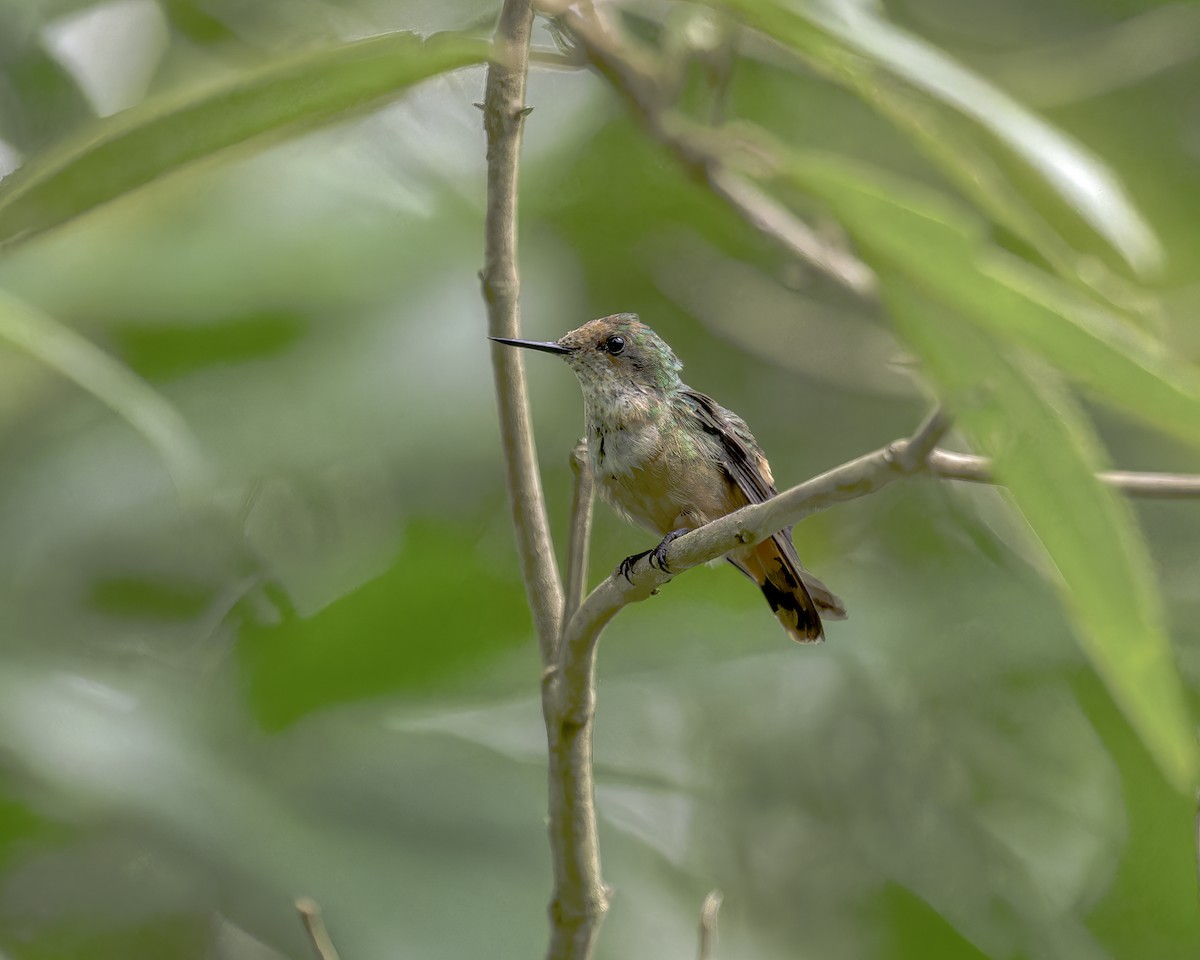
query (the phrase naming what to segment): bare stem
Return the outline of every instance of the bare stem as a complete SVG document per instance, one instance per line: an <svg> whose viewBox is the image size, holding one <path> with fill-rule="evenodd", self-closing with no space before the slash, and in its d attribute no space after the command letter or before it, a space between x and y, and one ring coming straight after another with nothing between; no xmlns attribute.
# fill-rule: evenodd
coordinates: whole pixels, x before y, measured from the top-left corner
<svg viewBox="0 0 1200 960"><path fill-rule="evenodd" d="M717 940L717 923L718 913L723 901L723 896L719 890L713 890L706 897L701 910L699 925L699 939L698 960L714 960Z"/></svg>
<svg viewBox="0 0 1200 960"><path fill-rule="evenodd" d="M607 909L607 892L601 880L591 752L591 734L594 711L594 648L576 659L561 647L561 633L565 604L547 519L529 413L521 352L494 346L492 355L507 480L522 570L538 636L543 667L542 703L549 751L549 831L554 873L554 892L550 907L550 960L586 960L591 956L600 924ZM519 335L519 276L517 264L517 201L518 161L523 121L529 111L524 102L532 18L532 0L505 0L498 21L483 103L488 146L485 263L481 278L488 309L489 335L512 338ZM583 588L591 496L586 469L579 473L569 581L576 606ZM568 711L563 693L568 677L584 687L570 702L586 704L583 711Z"/></svg>
<svg viewBox="0 0 1200 960"><path fill-rule="evenodd" d="M728 203L745 221L800 260L835 280L864 299L876 296L877 280L874 270L848 250L832 245L820 236L816 230L760 189L728 169L714 158L707 166L707 181L710 189Z"/></svg>
<svg viewBox="0 0 1200 960"><path fill-rule="evenodd" d="M559 641L559 661L548 668L543 698L550 754L551 842L555 859L556 882L554 899L551 905L552 937L548 956L553 960L586 960L592 953L600 926L607 911L609 894L601 873L592 752L592 735L596 705L595 682L596 646L569 646ZM572 514L564 623L575 613L585 590L594 483L587 455L586 441L581 440L571 455L576 478Z"/></svg>
<svg viewBox="0 0 1200 960"><path fill-rule="evenodd" d="M588 556L593 509L594 482L589 463L586 440L581 439L572 451L570 463L574 476L574 489L569 534L566 579L566 598L562 621L566 622L578 607L586 589L588 566Z"/></svg>
<svg viewBox="0 0 1200 960"><path fill-rule="evenodd" d="M586 960L592 955L599 929L608 908L609 892L602 879L594 791L592 734L595 712L595 644L584 650L563 650L564 663L550 685L553 722L548 721L550 745L551 841L555 856L556 884L550 911L552 929L548 960Z"/></svg>
<svg viewBox="0 0 1200 960"><path fill-rule="evenodd" d="M1097 475L1101 482L1129 496L1146 499L1200 499L1200 475L1171 473L1120 471L1104 471ZM933 474L939 477L977 483L996 484L990 461L983 457L935 449L928 456L928 467Z"/></svg>
<svg viewBox="0 0 1200 960"><path fill-rule="evenodd" d="M521 353L495 347L493 356L503 447L523 575L540 642L543 666L542 702L549 752L549 832L555 873L548 960L589 960L608 906L609 892L601 876L592 758L597 643L604 626L627 604L644 598L672 576L639 561L629 580L612 575L583 599L593 484L584 463L578 461L565 599L551 543L529 417ZM857 294L873 296L875 274L852 254L824 243L813 230L728 165L723 145L665 111L665 85L653 60L606 25L589 0L542 0L560 18L590 63L624 95L650 132L685 166L759 231ZM950 421L937 410L915 433L760 503L751 505L679 538L668 547L667 564L675 573L761 540L819 510L872 493L907 475L926 470L941 476L991 483L988 461L935 449ZM532 12L532 0L505 0L496 33L494 61L489 68L484 106L488 143L488 201L483 288L489 314L489 335L513 338L519 335L519 278L516 254L517 170ZM1104 481L1141 496L1200 497L1200 478L1105 474ZM711 956L718 902L710 894L701 922L701 958Z"/></svg>
<svg viewBox="0 0 1200 960"><path fill-rule="evenodd" d="M480 277L488 310L489 336L519 337L519 274L517 264L517 200L518 166L522 127L527 110L524 102L529 44L533 18L532 0L504 0L495 35L493 59L488 68L484 101L484 120L487 137L487 209L485 227L485 265ZM552 662L559 633L563 606L562 590L551 540L530 419L521 352L494 345L491 351L508 487L524 581L545 664Z"/></svg>
<svg viewBox="0 0 1200 960"><path fill-rule="evenodd" d="M607 19L591 2L564 3L560 0L542 0L542 7L560 17L560 21L594 69L601 74L622 97L653 138L669 150L688 170L705 181L713 193L723 199L749 224L818 271L864 298L874 297L877 283L873 270L849 250L832 245L795 214L729 168L715 142L687 134L685 126L672 121L665 102L668 85L660 75L659 66Z"/></svg>
<svg viewBox="0 0 1200 960"><path fill-rule="evenodd" d="M899 456L901 460L900 465L906 472L914 472L924 467L933 450L952 425L953 418L940 406L933 409L905 444Z"/></svg>
<svg viewBox="0 0 1200 960"><path fill-rule="evenodd" d="M872 494L901 478L927 469L935 475L976 482L994 483L989 460L932 448L926 457L913 456L937 441L949 423L939 411L935 411L910 438L899 440L791 488L766 501L745 507L676 539L667 549L667 565L671 572L664 573L643 559L633 566L629 580L616 572L594 589L564 627L563 648L566 659L585 658L594 647L604 626L627 604L643 600L675 574L721 556L742 545L758 543L782 529L830 506ZM1100 473L1100 480L1132 496L1166 499L1200 498L1200 476L1125 472ZM572 710L586 711L588 705L582 700L569 705ZM574 683L566 683L568 693L576 690Z"/></svg>
<svg viewBox="0 0 1200 960"><path fill-rule="evenodd" d="M316 902L310 898L304 897L297 900L295 904L296 908L299 913L309 939L318 960L340 960L339 955L328 933L320 914L320 910Z"/></svg>

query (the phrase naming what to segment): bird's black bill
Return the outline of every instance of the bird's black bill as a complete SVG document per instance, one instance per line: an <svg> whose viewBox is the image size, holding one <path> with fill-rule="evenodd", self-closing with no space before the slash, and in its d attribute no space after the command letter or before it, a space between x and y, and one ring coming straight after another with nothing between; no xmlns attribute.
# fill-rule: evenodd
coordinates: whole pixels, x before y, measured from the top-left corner
<svg viewBox="0 0 1200 960"><path fill-rule="evenodd" d="M493 341L507 345L531 349L561 355L572 353L570 349L554 342L543 342L494 337L489 337Z"/></svg>

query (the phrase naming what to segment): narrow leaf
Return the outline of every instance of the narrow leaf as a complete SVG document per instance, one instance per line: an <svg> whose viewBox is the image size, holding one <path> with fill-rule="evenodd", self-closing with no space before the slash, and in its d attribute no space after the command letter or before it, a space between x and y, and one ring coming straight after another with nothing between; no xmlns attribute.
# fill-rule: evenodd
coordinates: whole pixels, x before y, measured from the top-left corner
<svg viewBox="0 0 1200 960"><path fill-rule="evenodd" d="M1008 342L1018 343L1046 359L1101 399L1189 442L1200 444L1200 371L1171 355L1162 344L1116 313L1087 298L1072 287L987 243L983 222L938 193L839 158L808 154L792 156L787 174L790 183L827 201L871 264L893 269L968 321Z"/></svg>
<svg viewBox="0 0 1200 960"><path fill-rule="evenodd" d="M15 345L91 393L134 427L160 455L184 501L195 503L206 487L208 467L197 440L179 412L162 396L127 368L86 339L34 307L0 289L0 337Z"/></svg>
<svg viewBox="0 0 1200 960"><path fill-rule="evenodd" d="M1200 769L1194 726L1173 659L1153 575L1153 565L1128 504L1095 479L1102 466L1099 445L1085 417L1051 371L1010 348L992 334L957 321L904 277L887 269L881 274L884 296L902 334L919 355L978 450L994 458L995 471L1058 573L1057 582L1084 652L1169 780L1183 792L1194 793Z"/></svg>
<svg viewBox="0 0 1200 960"><path fill-rule="evenodd" d="M267 134L293 133L375 103L433 75L485 60L491 47L484 41L452 34L438 35L424 41L412 34L391 34L292 57L183 95L160 98L96 123L81 135L29 160L19 171L0 182L0 245L26 238L60 224L188 164Z"/></svg>
<svg viewBox="0 0 1200 960"><path fill-rule="evenodd" d="M1164 255L1155 234L1133 204L1115 174L1090 151L941 50L886 20L876 4L855 0L710 0L799 54L903 128L930 157L997 222L1013 230L1062 268L1070 250L989 158L923 106L921 99L956 111L1021 159L1138 272L1151 272L1160 266Z"/></svg>

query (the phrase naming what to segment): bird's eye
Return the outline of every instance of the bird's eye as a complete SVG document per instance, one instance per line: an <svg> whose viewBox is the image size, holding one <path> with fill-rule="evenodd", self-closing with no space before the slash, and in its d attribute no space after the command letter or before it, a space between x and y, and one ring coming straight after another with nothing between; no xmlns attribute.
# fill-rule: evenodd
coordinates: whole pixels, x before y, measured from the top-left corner
<svg viewBox="0 0 1200 960"><path fill-rule="evenodd" d="M611 355L618 355L624 351L626 344L624 337L614 335L608 338L604 343L603 349Z"/></svg>

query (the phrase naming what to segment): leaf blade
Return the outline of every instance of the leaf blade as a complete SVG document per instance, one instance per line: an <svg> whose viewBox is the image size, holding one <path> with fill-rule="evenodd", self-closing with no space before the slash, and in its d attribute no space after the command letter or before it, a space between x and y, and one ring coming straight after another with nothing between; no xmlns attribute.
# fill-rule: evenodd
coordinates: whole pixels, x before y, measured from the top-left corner
<svg viewBox="0 0 1200 960"><path fill-rule="evenodd" d="M184 502L198 503L207 487L211 471L199 442L183 417L170 402L125 366L73 330L27 303L0 289L0 336L86 390L128 422L160 456Z"/></svg>
<svg viewBox="0 0 1200 960"><path fill-rule="evenodd" d="M1150 556L1130 507L1095 477L1102 464L1099 444L1084 415L1053 374L1005 346L988 333L954 321L903 278L884 271L883 293L905 339L918 353L959 416L960 423L980 451L992 457L996 474L1058 573L1057 586L1073 622L1081 648L1172 785L1190 794L1200 779L1200 757L1182 683L1174 663Z"/></svg>
<svg viewBox="0 0 1200 960"><path fill-rule="evenodd" d="M914 142L989 216L1029 242L1060 269L1074 271L1072 250L988 156L923 106L920 97L960 114L995 142L1008 149L1053 190L1137 272L1148 275L1161 267L1164 255L1154 231L1138 211L1114 172L1087 148L936 47L878 15L874 5L856 0L802 0L793 4L773 0L709 0L803 57L913 137Z"/></svg>
<svg viewBox="0 0 1200 960"><path fill-rule="evenodd" d="M249 141L309 127L369 105L433 75L486 60L491 46L485 41L453 34L437 35L424 41L411 34L390 34L292 57L180 96L156 100L97 123L78 137L35 158L0 184L0 247L37 235L191 163Z"/></svg>
<svg viewBox="0 0 1200 960"><path fill-rule="evenodd" d="M977 326L1042 356L1104 401L1190 443L1200 445L1200 370L1170 354L1164 345L1118 315L1069 286L986 243L984 224L942 195L838 157L792 153L783 174L789 183L827 202L870 262L898 271Z"/></svg>

